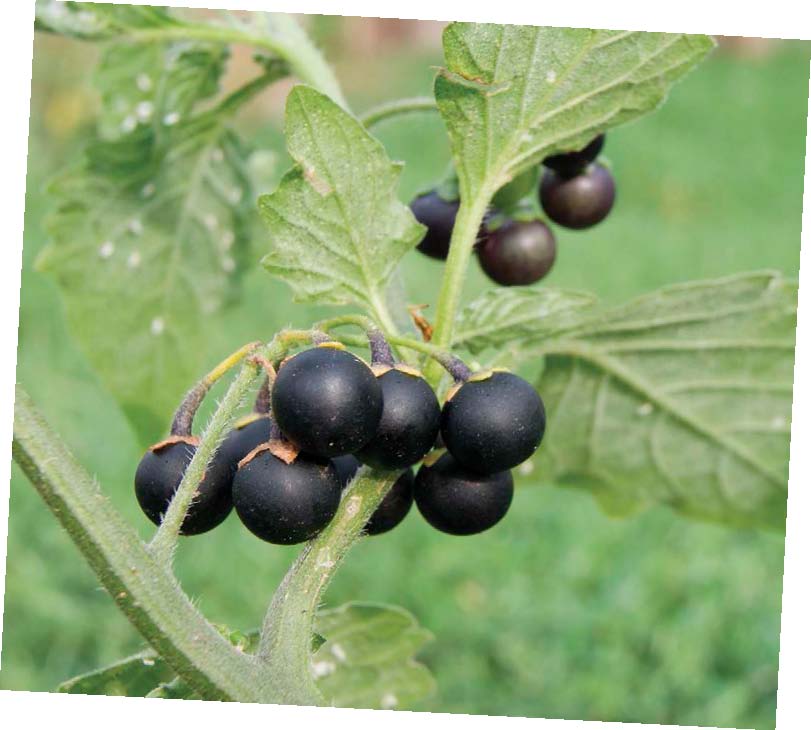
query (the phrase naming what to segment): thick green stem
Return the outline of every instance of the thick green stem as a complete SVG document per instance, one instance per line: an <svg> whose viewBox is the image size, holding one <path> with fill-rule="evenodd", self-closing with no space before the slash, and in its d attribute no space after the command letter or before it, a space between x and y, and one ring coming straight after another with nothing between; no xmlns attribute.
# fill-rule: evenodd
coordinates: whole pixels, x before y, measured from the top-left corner
<svg viewBox="0 0 811 730"><path fill-rule="evenodd" d="M269 17L267 33L256 33L240 27L187 23L163 27L131 31L121 38L135 42L154 42L192 39L227 44L242 44L267 51L285 60L298 78L326 94L343 107L349 108L334 73L302 29L289 16L275 15Z"/></svg>
<svg viewBox="0 0 811 730"><path fill-rule="evenodd" d="M135 532L121 517L94 481L76 461L36 409L25 391L17 386L12 451L13 457L82 553L115 603L135 627L176 672L205 698L251 702L269 702L280 701L263 666L254 659L238 652L206 621L179 587L175 579L148 551Z"/></svg>
<svg viewBox="0 0 811 730"><path fill-rule="evenodd" d="M436 100L432 97L415 97L395 100L381 104L360 115L359 119L364 126L370 128L386 120L399 116L421 112L437 111Z"/></svg>
<svg viewBox="0 0 811 730"><path fill-rule="evenodd" d="M482 221L487 210L491 196L489 188L483 187L478 192L477 196L471 199L463 197L457 216L451 239L450 248L446 263L438 301L432 343L441 350L447 350L452 342L455 320L460 301L469 260L478 236ZM442 374L439 365L431 361L426 368L426 378L436 387Z"/></svg>
<svg viewBox="0 0 811 730"><path fill-rule="evenodd" d="M360 537L363 528L398 476L399 472L374 471L365 466L345 492L336 515L320 535L306 546L278 588L265 616L258 652L258 659L267 663L271 675L284 684L283 690L293 704L325 704L316 685L311 668L313 621L324 591L350 549Z"/></svg>

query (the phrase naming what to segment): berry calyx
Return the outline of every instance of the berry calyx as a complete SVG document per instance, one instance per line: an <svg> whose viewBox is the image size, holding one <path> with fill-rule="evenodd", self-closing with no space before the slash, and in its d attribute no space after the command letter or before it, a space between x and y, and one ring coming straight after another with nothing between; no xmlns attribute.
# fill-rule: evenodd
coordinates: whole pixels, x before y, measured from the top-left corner
<svg viewBox="0 0 811 730"><path fill-rule="evenodd" d="M271 430L271 421L268 415L258 415L251 420L238 424L227 436L217 451L215 459L224 461L231 470L232 474L236 474L239 462L253 450L261 444L269 441Z"/></svg>
<svg viewBox="0 0 811 730"><path fill-rule="evenodd" d="M354 452L366 445L374 436L383 409L383 397L380 385L369 366L353 354L328 344L300 352L281 364L272 391L272 411L276 422L284 435L305 453L326 458Z"/></svg>
<svg viewBox="0 0 811 730"><path fill-rule="evenodd" d="M355 454L362 462L377 468L388 469L401 469L418 462L432 448L439 430L440 420L440 408L434 392L418 371L402 366L394 366L378 376L383 398L382 413L374 435L370 442Z"/></svg>
<svg viewBox="0 0 811 730"><path fill-rule="evenodd" d="M424 237L417 247L420 252L432 258L442 260L446 259L449 251L451 236L459 206L459 200L452 201L446 200L434 190L417 197L411 202L410 207L413 214L417 221L427 227Z"/></svg>
<svg viewBox="0 0 811 730"><path fill-rule="evenodd" d="M580 150L566 153L561 153L549 156L543 160L543 165L565 177L572 177L581 173L589 164L595 160L602 150L605 140L605 134L600 134Z"/></svg>
<svg viewBox="0 0 811 730"><path fill-rule="evenodd" d="M459 387L446 402L442 410L441 425L442 438L448 450L463 468L482 474L493 474L516 466L531 456L540 444L544 434L546 422L544 405L536 390L525 380L512 373L500 371L487 371L474 375Z"/></svg>
<svg viewBox="0 0 811 730"><path fill-rule="evenodd" d="M413 492L414 476L411 469L407 469L399 476L367 522L363 531L368 535L378 535L390 531L404 520L411 508L413 501ZM333 459L333 463L341 481L342 489L346 488L354 477L357 471L362 465L360 461L350 454Z"/></svg>
<svg viewBox="0 0 811 730"><path fill-rule="evenodd" d="M588 228L604 220L612 208L615 200L616 190L613 177L607 168L599 164L592 164L583 172L573 177L565 177L551 170L547 170L544 174L540 188L540 199L544 210L551 220L565 227L578 230Z"/></svg>
<svg viewBox="0 0 811 730"><path fill-rule="evenodd" d="M556 243L554 235L548 226L541 220L525 221L509 220L488 235L484 242L478 249L478 256L481 267L491 280L504 286L527 285L534 283L543 278L552 268L556 255Z"/></svg>
<svg viewBox="0 0 811 730"><path fill-rule="evenodd" d="M276 456L269 450L262 450L239 468L233 482L233 501L236 512L243 524L255 535L261 539L274 544L296 544L315 537L333 518L340 502L341 486L335 467L329 460L309 455L299 455L289 464Z"/></svg>
<svg viewBox="0 0 811 730"><path fill-rule="evenodd" d="M500 521L508 511L513 498L513 480L510 471L499 471L485 476L466 469L447 452L431 465L424 464L417 474L414 485L414 498L421 515L435 528L451 535L471 535L487 530Z"/></svg>
<svg viewBox="0 0 811 730"><path fill-rule="evenodd" d="M187 439L175 438L154 446L143 456L136 470L134 481L136 498L145 515L156 525L160 524L171 501L196 450L196 446ZM181 526L180 535L195 535L209 531L225 520L232 509L231 487L232 473L228 464L215 456L208 467Z"/></svg>

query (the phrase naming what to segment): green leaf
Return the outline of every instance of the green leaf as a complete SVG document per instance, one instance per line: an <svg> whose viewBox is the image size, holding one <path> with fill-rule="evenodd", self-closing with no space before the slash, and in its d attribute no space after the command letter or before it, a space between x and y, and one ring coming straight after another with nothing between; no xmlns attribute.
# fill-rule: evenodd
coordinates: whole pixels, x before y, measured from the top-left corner
<svg viewBox="0 0 811 730"><path fill-rule="evenodd" d="M37 30L53 32L89 40L106 39L114 38L125 33L129 30L163 28L177 23L165 8L155 6L86 2L63 2L59 0L39 0L36 4L35 26Z"/></svg>
<svg viewBox="0 0 811 730"><path fill-rule="evenodd" d="M57 688L57 692L76 694L97 694L136 697L144 697L162 683L169 683L175 676L172 670L154 650L148 649L118 661L112 664L75 677L60 684Z"/></svg>
<svg viewBox="0 0 811 730"><path fill-rule="evenodd" d="M228 114L216 108L173 124L141 125L128 135L112 140L94 139L80 164L55 181L50 191L58 206L46 225L51 239L38 260L39 268L52 274L60 286L71 331L106 386L112 391L146 439L153 439L182 394L202 370L208 318L233 298L249 244L248 231L254 220L254 194L245 166L247 151L227 126Z"/></svg>
<svg viewBox="0 0 811 730"><path fill-rule="evenodd" d="M316 621L316 630L326 637L326 642L313 654L313 668L320 689L333 706L359 708L390 709L407 707L435 692L435 682L429 670L414 659L415 655L433 636L421 627L410 613L399 607L366 603L349 603L335 609L319 611Z"/></svg>
<svg viewBox="0 0 811 730"><path fill-rule="evenodd" d="M736 525L784 529L786 506L797 296L797 284L775 273L765 272L672 286L590 318L541 347L546 364L538 386L547 406L547 434L539 453L540 471L559 483L588 489L612 512L622 513L660 502L693 517Z"/></svg>
<svg viewBox="0 0 811 730"><path fill-rule="evenodd" d="M583 309L587 311L594 306L596 299L592 295L548 288L515 287L489 290L472 302L460 313L453 344L455 348L465 348L475 355L488 348L502 348L514 346L522 350L583 320Z"/></svg>
<svg viewBox="0 0 811 730"><path fill-rule="evenodd" d="M441 70L434 85L437 103L449 132L463 198L474 199L483 188L491 193L552 152L580 148L599 133L649 112L662 102L670 86L698 62L714 45L708 36L638 32L465 23L451 23L444 31L443 42L447 69Z"/></svg>
<svg viewBox="0 0 811 730"><path fill-rule="evenodd" d="M285 280L293 289L296 300L333 304L357 303L374 311L381 310L385 287L400 259L419 242L423 229L397 197L397 185L401 166L389 160L382 145L367 132L359 122L326 96L309 87L297 86L289 94L286 109L286 134L288 150L297 165L283 177L277 190L260 198L259 205L270 234L271 251L264 257L263 263L270 273Z"/></svg>

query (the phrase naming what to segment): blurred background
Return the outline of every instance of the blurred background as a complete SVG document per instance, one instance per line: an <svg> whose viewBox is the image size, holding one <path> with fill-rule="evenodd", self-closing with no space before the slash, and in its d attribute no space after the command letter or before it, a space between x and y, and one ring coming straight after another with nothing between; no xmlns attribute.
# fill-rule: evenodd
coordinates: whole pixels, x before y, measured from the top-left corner
<svg viewBox="0 0 811 730"><path fill-rule="evenodd" d="M534 472L521 480L513 508L499 528L474 538L458 539L434 531L414 512L397 531L359 544L327 593L328 606L354 599L396 603L410 609L437 638L420 657L438 677L438 693L412 710L766 728L774 728L783 554L783 536L698 524L657 508L623 521L606 517L587 494L559 489ZM616 303L668 283L768 267L798 274L810 43L723 38L714 55L675 88L667 104L655 114L610 133L605 151L618 181L618 203L606 223L586 233L558 230L559 254L549 284L590 290ZM34 55L17 377L118 507L145 537L151 532L132 495L132 475L143 448L65 330L60 298L53 283L31 267L44 242L42 220L50 205L43 191L46 180L76 156L93 122L97 101L90 78L98 49L78 42L37 34ZM49 691L61 681L139 649L143 643L102 590L67 537L15 466L12 474L1 689ZM357 111L398 96L430 94L435 65L441 64L440 23L331 17L302 18L325 51ZM244 630L254 626L296 551L260 543L231 517L218 531L182 543L178 570L184 586L210 619ZM282 326L307 324L324 311L290 304L289 289L257 268L246 277L243 301L219 316L211 330L210 363L245 341L269 337ZM403 202L442 175L449 157L440 119L427 113L390 121L376 130L392 157L406 162L401 189ZM280 122L287 85L279 85L260 96L240 118L240 128L276 153L285 169ZM416 254L405 259L403 274L413 303L435 301L441 266ZM236 52L228 78L233 84L251 74L250 52ZM488 286L482 274L470 269L468 296Z"/></svg>

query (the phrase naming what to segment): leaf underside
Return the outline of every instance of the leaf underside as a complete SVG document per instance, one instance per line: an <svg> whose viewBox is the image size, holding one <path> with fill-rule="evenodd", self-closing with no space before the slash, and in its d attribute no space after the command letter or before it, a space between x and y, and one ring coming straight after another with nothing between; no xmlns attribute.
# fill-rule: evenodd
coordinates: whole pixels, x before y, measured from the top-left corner
<svg viewBox="0 0 811 730"><path fill-rule="evenodd" d="M96 79L103 103L98 132L79 163L51 183L50 192L56 206L46 225L51 239L36 263L40 269L53 275L60 287L70 328L91 364L146 439L153 439L186 388L202 369L208 319L236 296L238 278L248 259L249 229L255 220L252 185L246 166L248 151L228 126L229 115L218 106L200 111L197 105L216 94L227 55L221 46L187 42L168 44L113 44L104 51Z"/></svg>
<svg viewBox="0 0 811 730"><path fill-rule="evenodd" d="M296 164L283 178L277 190L260 198L259 207L268 228L271 249L262 262L269 272L287 282L293 290L296 300L339 305L353 303L374 310L384 299L385 286L401 258L419 242L423 229L396 196L400 166L389 160L382 145L367 133L361 124L326 96L306 86L297 86L289 93L286 109L286 139L289 152Z"/></svg>
<svg viewBox="0 0 811 730"><path fill-rule="evenodd" d="M544 343L535 353L545 355L544 371L537 385L547 405L547 434L538 455L540 472L560 484L589 489L609 511L620 514L660 502L692 517L735 525L785 529L797 296L797 283L767 271L669 287L586 319L581 325Z"/></svg>
<svg viewBox="0 0 811 730"><path fill-rule="evenodd" d="M696 64L715 45L708 36L623 31L464 23L453 23L445 28L443 39L446 66L435 79L435 93L439 109L448 129L463 197L474 197L483 186L491 193L551 153L580 148L598 134L653 110L663 101L670 86Z"/></svg>

